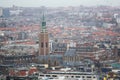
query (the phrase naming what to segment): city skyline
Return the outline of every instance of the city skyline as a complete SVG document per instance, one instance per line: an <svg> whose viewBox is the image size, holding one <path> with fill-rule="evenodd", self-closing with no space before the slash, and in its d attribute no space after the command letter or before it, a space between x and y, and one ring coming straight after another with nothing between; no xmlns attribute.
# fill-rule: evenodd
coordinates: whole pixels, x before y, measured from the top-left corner
<svg viewBox="0 0 120 80"><path fill-rule="evenodd" d="M113 1L115 0L73 0L75 1L71 0L58 0L60 1L56 0L18 0L20 1L16 0L1 0L0 2L0 4L1 2L0 7L12 7L14 5L22 7L38 7L42 6L51 7L61 7L74 6L78 6L82 5L87 6L95 6L104 5L115 6L119 6L120 1L119 0Z"/></svg>

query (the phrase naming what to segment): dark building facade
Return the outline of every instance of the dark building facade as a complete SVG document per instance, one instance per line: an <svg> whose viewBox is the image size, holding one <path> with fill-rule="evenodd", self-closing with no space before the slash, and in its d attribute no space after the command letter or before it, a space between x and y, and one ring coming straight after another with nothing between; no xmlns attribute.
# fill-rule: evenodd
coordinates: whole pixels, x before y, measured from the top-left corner
<svg viewBox="0 0 120 80"><path fill-rule="evenodd" d="M31 63L36 63L37 62L37 58L36 55L0 55L0 68L1 74L7 74L8 76L9 70L8 72L9 68L16 67L20 67L29 65Z"/></svg>
<svg viewBox="0 0 120 80"><path fill-rule="evenodd" d="M0 63L1 61L1 64L6 65L20 66L21 65L27 65L27 64L36 62L37 58L36 59L36 55L0 55L1 59Z"/></svg>

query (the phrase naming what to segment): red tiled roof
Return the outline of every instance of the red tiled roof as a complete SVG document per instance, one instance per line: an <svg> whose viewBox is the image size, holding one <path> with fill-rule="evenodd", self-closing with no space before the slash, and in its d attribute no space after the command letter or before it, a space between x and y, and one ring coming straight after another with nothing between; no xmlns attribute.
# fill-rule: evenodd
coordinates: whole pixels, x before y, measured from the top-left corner
<svg viewBox="0 0 120 80"><path fill-rule="evenodd" d="M33 73L38 71L37 68L31 68L28 73L31 75L32 73L33 75Z"/></svg>
<svg viewBox="0 0 120 80"><path fill-rule="evenodd" d="M12 31L16 31L16 28L0 28L0 31L6 31L7 30Z"/></svg>

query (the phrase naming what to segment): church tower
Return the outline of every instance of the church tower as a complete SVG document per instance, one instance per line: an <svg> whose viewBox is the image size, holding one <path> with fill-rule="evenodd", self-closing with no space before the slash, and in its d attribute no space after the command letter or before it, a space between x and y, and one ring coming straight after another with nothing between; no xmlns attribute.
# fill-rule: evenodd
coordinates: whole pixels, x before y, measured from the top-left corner
<svg viewBox="0 0 120 80"><path fill-rule="evenodd" d="M39 55L48 55L49 53L49 40L48 33L46 29L46 22L44 17L44 13L42 19L41 31L39 35Z"/></svg>

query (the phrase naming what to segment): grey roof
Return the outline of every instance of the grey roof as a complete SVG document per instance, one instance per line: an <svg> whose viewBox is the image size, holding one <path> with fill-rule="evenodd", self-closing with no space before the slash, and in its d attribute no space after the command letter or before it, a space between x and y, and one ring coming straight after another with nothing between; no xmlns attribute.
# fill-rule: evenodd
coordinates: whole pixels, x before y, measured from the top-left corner
<svg viewBox="0 0 120 80"><path fill-rule="evenodd" d="M70 49L66 51L65 56L74 56L76 52L76 49Z"/></svg>
<svg viewBox="0 0 120 80"><path fill-rule="evenodd" d="M44 55L46 56L42 55L40 56L38 56L38 58L39 60L44 59L48 60L49 59L58 59L62 58L62 55Z"/></svg>

